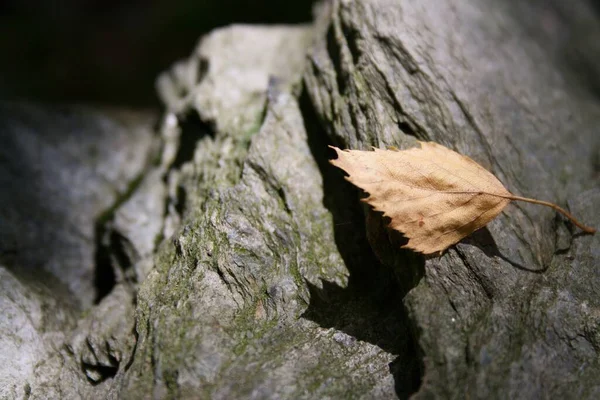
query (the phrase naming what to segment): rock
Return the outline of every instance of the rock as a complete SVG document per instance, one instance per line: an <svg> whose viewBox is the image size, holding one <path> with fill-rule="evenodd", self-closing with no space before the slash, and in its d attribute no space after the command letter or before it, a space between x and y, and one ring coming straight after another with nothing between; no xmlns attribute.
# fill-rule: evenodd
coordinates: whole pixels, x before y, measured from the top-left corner
<svg viewBox="0 0 600 400"><path fill-rule="evenodd" d="M0 321L0 352L3 356L0 366L0 398L90 398L101 393L105 385L92 386L93 374L100 372L99 379L110 371L112 361L131 355L131 338L135 343L133 315L104 311L106 307L103 302L98 309L91 307L98 296L103 272L99 253L100 231L117 206L131 195L151 162L158 143L152 128L153 118L152 113L94 109L77 106L52 107L21 103L3 103L0 107L0 133L2 141L0 179L3 189L0 193L1 214L0 234L1 276L0 305L3 317ZM72 335L86 338L95 359L82 363L83 355L88 349L80 339L76 348L70 344ZM115 297L106 301L123 301L119 305L133 314L132 293L125 299L116 290ZM87 310L87 316L79 320L81 309ZM129 324L129 329L115 329Z"/></svg>
<svg viewBox="0 0 600 400"><path fill-rule="evenodd" d="M507 5L488 2L446 2L414 3L382 1L333 1L323 12L320 23L322 34L311 53L305 81L318 117L337 146L353 148L414 145L414 139L436 141L472 157L495 173L515 193L553 201L580 205L579 216L587 215L587 223L597 227L600 221L588 211L600 208L597 191L579 200L578 194L598 185L594 163L599 144L595 125L600 111L598 102L574 83L575 74L554 62L559 48L543 48L538 37L522 29L524 19L536 19L542 5L534 2L526 16L517 16ZM532 398L554 396L595 398L598 392L598 324L594 316L600 312L598 262L596 237L569 234L571 245L565 250L564 239L557 245L555 232L565 224L552 210L515 204L488 226L441 257L425 260L424 275L403 299L424 359L424 378L416 397ZM378 257L400 275L419 276L419 266L406 252L385 250L384 242L388 239L375 222L368 224ZM555 17L550 10L545 10L551 22Z"/></svg>
<svg viewBox="0 0 600 400"><path fill-rule="evenodd" d="M314 26L234 26L217 30L203 38L192 56L161 76L156 84L167 109L155 137L140 120L108 136L101 128L95 137L102 150L89 167L85 140L56 140L46 149L40 136L7 134L9 149L0 153L7 162L2 182L21 182L13 177L32 176L43 185L11 188L10 194L1 196L9 224L0 228L2 240L0 311L1 396L12 398L343 398L472 397L477 398L598 397L600 326L598 236L581 235L550 209L515 204L491 224L436 258L426 258L398 248L402 236L388 230L383 219L358 202L359 194L328 161L327 144L356 148L415 145L416 140L434 140L469 155L490 169L515 193L556 201L593 226L600 226L598 180L597 100L578 83L576 71L556 61L563 47L545 46L542 37L523 28L529 20L504 3L470 1L459 4L336 0L318 5ZM8 121L55 120L53 110L20 106L0 115ZM89 275L102 270L107 284L92 296L81 287L95 288ZM49 232L60 234L54 253L40 239ZM534 1L522 9L533 17L544 5ZM39 246L39 253L27 254L17 243ZM81 267L75 267L64 254L78 254ZM42 251L59 261L46 266ZM570 27L578 12L572 11L563 26ZM48 169L37 168L40 153ZM57 215L56 219L35 219L36 215ZM125 141L115 149L112 135Z"/></svg>
<svg viewBox="0 0 600 400"><path fill-rule="evenodd" d="M76 356L81 367L90 382L96 385L109 378L113 377L130 359L135 342L134 329L134 316L133 297L130 291L122 285L117 285L109 296L105 297L93 311L79 321L78 325L74 330L68 347L70 352Z"/></svg>
<svg viewBox="0 0 600 400"><path fill-rule="evenodd" d="M200 397L215 398L292 398L337 397L349 391L368 396L392 396L394 388L388 364L394 360L394 355L366 341L358 341L329 326L325 327L316 322L325 313L318 307L309 311L310 291L323 292L323 280L347 287L348 272L336 245L332 217L324 204L323 182L304 127L303 110L290 92L300 82L304 51L312 38L309 28L232 27L214 33L202 40L196 54L203 54L208 74L183 93L194 93L180 100L168 100L167 104L183 121L196 111L202 123L214 129L199 138L193 158L182 166L178 180L186 199L181 230L160 248L155 267L139 290L136 325L138 341L130 368L117 374L111 396L116 397L146 396L188 398ZM176 67L177 74L187 76L181 68L197 69L195 55L188 62ZM373 302L354 298L354 308L374 306ZM226 64L220 60L230 52L229 43L236 51ZM212 111L197 101L208 102L219 99ZM180 85L164 75L160 85ZM346 318L352 318L351 305L342 305ZM239 75L235 90L231 90L231 77ZM256 58L256 44L260 42L260 63Z"/></svg>
<svg viewBox="0 0 600 400"><path fill-rule="evenodd" d="M135 192L115 212L113 220L105 227L106 247L108 252L112 252L114 257L112 265L115 271L116 282L122 282L128 279L137 282L142 282L148 273L143 266L145 262L153 257L156 246L160 243L163 238L164 221L167 210L168 190L165 183L166 169L158 167L152 169L146 173ZM132 266L135 271L129 271Z"/></svg>
<svg viewBox="0 0 600 400"><path fill-rule="evenodd" d="M235 25L225 29L219 29L202 38L195 52L189 59L176 64L170 71L161 75L157 81L157 89L168 111L181 115L193 110L198 113L201 120L212 125L217 132L235 133L242 138L249 139L258 129L262 122L269 79L275 78L289 90L289 85L298 85L297 76L301 75L304 64L305 51L300 50L295 43L306 45L309 38L307 26L254 27L239 25ZM250 40L243 36L252 31Z"/></svg>
<svg viewBox="0 0 600 400"><path fill-rule="evenodd" d="M5 266L0 266L0 310L2 317L0 321L0 397L4 399L29 398L37 399L42 398L41 394L50 397L60 397L59 393L74 395L78 393L77 387L85 388L88 384L78 372L76 366L62 346L64 342L66 332L73 328L76 322L75 304L55 293L51 289L56 278L42 271L33 276L17 278ZM53 287L63 287L58 281ZM37 282L38 279L44 283Z"/></svg>
<svg viewBox="0 0 600 400"><path fill-rule="evenodd" d="M1 261L13 270L32 274L41 269L53 275L68 288L83 307L89 307L97 296L95 283L96 275L96 228L116 204L134 188L135 182L144 172L151 160L151 154L156 144L152 128L153 116L149 114L112 110L101 111L82 107L44 107L31 104L5 104L0 104L0 139L3 145L0 151L0 158L5 168L0 169L0 182L3 189L0 193L0 242L2 246Z"/></svg>

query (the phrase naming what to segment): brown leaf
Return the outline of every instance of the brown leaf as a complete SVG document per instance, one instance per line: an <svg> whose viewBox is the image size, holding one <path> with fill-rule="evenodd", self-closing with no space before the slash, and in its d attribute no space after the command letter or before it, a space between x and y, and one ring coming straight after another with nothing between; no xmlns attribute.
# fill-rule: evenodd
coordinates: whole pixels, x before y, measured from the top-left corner
<svg viewBox="0 0 600 400"><path fill-rule="evenodd" d="M342 150L332 146L339 158L329 161L349 174L345 178L369 194L365 201L390 219L390 227L403 233L409 239L405 247L426 254L441 252L474 231L483 227L494 218L513 200L518 200L548 206L564 214L587 233L594 233L595 229L583 225L566 211L552 203L516 196L510 193L496 177L470 158L433 142L419 142L422 147L405 150L386 150L374 149L374 151Z"/></svg>

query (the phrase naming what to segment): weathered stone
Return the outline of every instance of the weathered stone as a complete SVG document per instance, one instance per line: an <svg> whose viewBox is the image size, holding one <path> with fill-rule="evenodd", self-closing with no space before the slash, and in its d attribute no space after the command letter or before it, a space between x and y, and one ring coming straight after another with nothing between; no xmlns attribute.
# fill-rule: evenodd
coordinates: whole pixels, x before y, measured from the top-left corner
<svg viewBox="0 0 600 400"><path fill-rule="evenodd" d="M534 15L544 6L535 1L519 8L491 1L413 3L393 1L334 0L320 5L313 27L233 27L220 29L203 38L192 56L159 78L158 88L167 109L160 128L162 148L154 152L157 137L135 135L146 123L133 123L115 137L128 136L118 147L102 129L95 135L104 150L77 176L87 143L82 140L65 140L59 152L33 151L42 139L22 139L9 132L9 149L0 153L13 167L0 176L5 183L19 174L35 177L48 204L38 201L35 185L0 196L10 223L1 229L2 259L11 269L0 268L0 319L1 396L12 398L382 398L405 397L478 398L597 397L600 341L599 237L576 234L572 226L548 209L515 204L487 227L447 251L442 257L426 259L399 248L403 237L386 229L384 220L357 202L359 195L328 162L327 143L356 148L415 145L416 139L438 141L471 156L489 168L515 193L556 201L593 226L599 226L598 155L598 101L578 84L577 75L568 65L559 63L561 46L545 46L542 34L523 28L532 23L517 10ZM76 289L86 279L57 274L64 267L49 268L40 254L27 258L16 244L24 231L31 245L53 229L61 234L59 255L80 250L81 241L66 241L74 231L88 246L80 259L96 254L96 266L111 276L98 304L89 307L95 296L86 297L87 312L78 315ZM54 119L50 110L1 113L2 118L25 125L31 113ZM73 222L68 227L32 217L37 212ZM90 204L82 202L111 187L111 196ZM48 170L35 169L33 154L44 155ZM32 216L14 205L34 203ZM27 274L26 266L51 273ZM570 27L575 8L561 26ZM29 157L14 157L24 148ZM84 263L84 275L94 270ZM54 179L62 183L51 190Z"/></svg>
<svg viewBox="0 0 600 400"><path fill-rule="evenodd" d="M81 368L92 383L97 384L115 375L129 361L135 343L134 328L134 312L133 297L130 290L122 285L118 285L112 291L110 295L105 297L89 314L79 320L78 325L74 330L68 345L69 349L75 356Z"/></svg>
<svg viewBox="0 0 600 400"><path fill-rule="evenodd" d="M289 90L298 85L304 52L311 38L310 29L235 28L216 32L202 41L197 54L204 54L210 85L202 82L188 92L195 93L178 112L180 116L196 109L203 123L214 126L214 131L198 140L193 159L182 166L179 181L187 200L183 220L184 228L160 249L155 268L142 285L138 294L137 328L138 340L131 368L117 375L112 395L130 397L151 394L156 397L261 398L306 398L334 396L351 391L361 395L390 397L394 389L388 365L395 356L371 343L361 341L314 322L322 313L307 310L310 299L309 286L316 293L323 290L322 280L346 287L348 273L334 240L332 216L324 206L322 177L310 147L300 106ZM221 98L230 107L217 107L211 115L193 99L207 100ZM214 41L232 43L237 51L224 70L221 62L223 45ZM261 47L262 62L256 61L255 46L267 32L270 36ZM241 76L234 91L222 89L230 84L232 71ZM249 125L242 121L258 121L259 130L248 137ZM279 75L281 63L289 63L285 74ZM353 313L344 306L344 314L348 317ZM245 98L242 104L236 105L237 98ZM187 76L179 66L177 70L181 76Z"/></svg>
<svg viewBox="0 0 600 400"><path fill-rule="evenodd" d="M25 276L18 278L4 266L0 267L0 351L0 398L7 399L28 398L40 398L39 394L44 392L44 387L48 388L48 396L57 393L53 389L63 386L61 385L86 388L87 384L77 373L72 373L76 365L63 359L66 353L61 349L66 333L74 327L76 319L75 309L76 305L52 292L51 288L61 288L60 282L53 283L56 279L49 274L42 271L33 276ZM62 383L58 380L62 375L66 378ZM66 388L64 393L76 393ZM46 386L47 381L52 382Z"/></svg>
<svg viewBox="0 0 600 400"><path fill-rule="evenodd" d="M31 274L40 269L48 272L64 283L84 307L89 307L97 296L94 282L96 270L96 229L98 221L128 193L151 161L152 149L156 144L152 127L153 117L149 114L121 111L102 111L81 107L45 107L28 104L6 104L0 104L0 158L4 167L0 169L0 219L0 242L2 246L1 260L9 268Z"/></svg>
<svg viewBox="0 0 600 400"><path fill-rule="evenodd" d="M597 101L571 82L572 72L558 67L554 57L556 48L543 49L538 38L523 29L523 19L533 18L543 6L535 2L527 16L517 16L504 2L420 2L358 1L333 1L323 13L321 27L323 33L312 51L305 81L317 113L335 145L357 149L372 146L410 146L414 138L442 143L474 158L498 176L512 192L562 203L573 200L573 210L596 227L600 222L591 210L600 208L597 191L578 201L578 194L598 184L593 160L598 151L597 123L600 110ZM594 398L598 390L598 327L595 315L600 312L598 258L598 238L569 234L570 247L555 240L557 230L564 231L565 222L547 208L515 204L485 229L446 252L443 257L427 259L423 277L403 300L418 336L425 367L423 384L416 397L531 398L554 396ZM383 262L394 269L418 271L405 252L390 253L382 243L373 247ZM376 222L369 230L374 243L387 240Z"/></svg>

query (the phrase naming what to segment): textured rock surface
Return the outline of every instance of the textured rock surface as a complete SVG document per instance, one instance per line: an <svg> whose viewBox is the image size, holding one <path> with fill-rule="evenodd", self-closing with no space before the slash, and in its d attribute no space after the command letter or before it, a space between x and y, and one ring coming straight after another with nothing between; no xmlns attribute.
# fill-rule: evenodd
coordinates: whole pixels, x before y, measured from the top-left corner
<svg viewBox="0 0 600 400"><path fill-rule="evenodd" d="M158 144L152 128L153 114L108 110L101 111L80 107L43 107L30 104L1 104L0 109L1 162L0 223L0 286L0 355L0 398L91 398L102 386L91 386L84 372L109 367L100 374L105 378L114 374L111 370L122 354L131 355L123 330L131 337L134 317L122 318L128 312L133 313L132 293L126 295L116 290L114 297L126 300L113 305L110 314L104 301L80 319L81 310L90 308L101 293L100 282L107 272L113 277L112 267L99 265L100 229L118 204L130 195L139 177L146 173ZM95 358L85 357L90 350ZM84 341L89 334L92 340Z"/></svg>
<svg viewBox="0 0 600 400"><path fill-rule="evenodd" d="M561 61L563 46L544 42L556 26L569 30L584 8L573 8L557 26L553 14L535 1L522 8L491 1L443 2L365 1L329 1L319 8L314 26L284 27L235 26L215 31L201 40L194 54L158 79L158 90L167 110L155 136L149 134L147 118L123 126L96 113L64 116L65 127L89 122L63 136L18 135L14 132L41 132L62 114L55 110L13 105L1 109L7 148L0 151L3 168L2 218L11 223L1 226L0 311L0 398L388 398L401 397L480 398L599 397L600 350L599 236L581 236L550 210L516 204L485 228L438 258L425 259L398 247L399 236L385 229L384 221L357 201L360 195L328 162L327 144L356 148L414 145L416 139L437 141L471 156L491 170L515 193L560 202L592 226L599 226L598 153L598 101L580 80L580 73ZM532 32L528 15L545 15L541 31ZM27 178L36 185L16 185ZM577 45L584 54L587 41Z"/></svg>
<svg viewBox="0 0 600 400"><path fill-rule="evenodd" d="M597 155L599 142L596 126L600 110L596 99L574 84L569 70L560 71L554 58L557 48L546 49L537 37L529 35L507 4L480 1L420 3L381 1L336 1L324 12L323 35L310 56L311 65L306 74L307 87L317 113L337 146L356 148L374 146L408 146L412 137L439 142L470 156L494 172L515 193L566 203L595 226L600 222L592 210L600 208L598 189L583 192L598 185ZM427 259L423 278L404 301L417 334L425 365L424 380L418 396L535 398L561 395L593 398L598 392L599 311L598 237L573 236L549 209L515 205L470 240L451 249L441 258ZM408 268L402 253L379 250L381 258L397 268ZM548 8L548 25L553 23L554 14ZM385 240L374 226L376 241ZM559 231L569 237L561 243Z"/></svg>
<svg viewBox="0 0 600 400"><path fill-rule="evenodd" d="M151 161L152 146L156 147L152 126L154 119L152 115L122 111L102 111L76 107L44 107L27 104L0 104L0 159L4 167L0 171L0 242L2 246L0 258L5 265L19 272L32 274L41 269L49 273L66 285L76 299L85 307L90 306L98 295L94 285L96 258L97 223L135 186L136 179L143 174Z"/></svg>
<svg viewBox="0 0 600 400"><path fill-rule="evenodd" d="M393 397L395 388L388 364L394 360L394 354L377 346L376 340L358 340L338 329L316 322L326 313L319 309L306 311L311 301L310 289L324 292L322 280L344 287L348 286L348 272L335 242L332 215L323 204L323 181L309 143L299 102L289 91L299 86L305 52L312 37L309 28L234 27L216 32L201 42L195 56L161 78L159 85L169 109L182 117L196 111L204 125L213 127L198 140L192 161L184 164L176 177L180 188L174 192L185 193L183 228L161 248L154 268L138 292L137 325L138 342L130 368L117 375L112 395L130 397L146 393L156 397L257 398L293 398L336 397L348 392L374 397ZM344 314L345 325L362 324L358 310L385 317L371 325L371 339L386 337L385 329L404 329L390 309L376 310L376 301L355 299L353 303L343 304L336 312ZM205 62L207 71L199 82L179 79L198 69L198 62ZM189 85L182 98L168 97L184 84ZM225 42L232 47L223 52ZM257 59L257 43L261 43Z"/></svg>

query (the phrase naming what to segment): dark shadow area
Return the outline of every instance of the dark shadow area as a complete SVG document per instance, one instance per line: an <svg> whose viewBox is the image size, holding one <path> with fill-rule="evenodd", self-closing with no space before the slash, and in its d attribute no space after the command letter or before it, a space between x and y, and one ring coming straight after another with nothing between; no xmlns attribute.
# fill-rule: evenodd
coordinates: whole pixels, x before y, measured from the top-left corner
<svg viewBox="0 0 600 400"><path fill-rule="evenodd" d="M181 216L183 216L185 211L186 211L187 197L187 192L184 186L180 185L177 188L176 196L175 211Z"/></svg>
<svg viewBox="0 0 600 400"><path fill-rule="evenodd" d="M286 2L275 0L223 0L219 1L169 0L144 1L140 0L73 0L24 2L20 0L5 0L0 2L0 52L8 57L0 66L0 94L7 99L25 99L55 103L103 103L132 106L154 106L158 104L154 89L156 76L178 60L189 56L201 35L214 29L236 23L259 24L297 24L311 21L314 0Z"/></svg>
<svg viewBox="0 0 600 400"><path fill-rule="evenodd" d="M399 398L407 398L418 390L422 379L423 367L412 325L403 305L403 298L408 291L417 284L421 276L424 263L422 257L413 258L406 252L396 250L395 263L392 267L382 264L370 246L365 227L365 215L359 200L359 191L343 178L343 173L332 166L327 160L335 155L328 147L329 143L326 132L321 128L305 89L300 98L300 105L308 136L309 146L322 174L324 190L324 204L334 218L336 244L349 271L349 283L346 288L324 281L322 289L309 284L311 296L310 304L303 317L313 321L325 328L335 328L363 341L367 341L398 357L390 366L390 373L394 375L396 392ZM398 269L399 264L415 278L400 285ZM369 228L370 233L378 230ZM366 222L371 225L370 216Z"/></svg>
<svg viewBox="0 0 600 400"><path fill-rule="evenodd" d="M96 290L95 304L98 304L104 297L110 293L118 281L117 270L122 279L132 279L128 273L132 266L138 261L139 257L129 240L118 232L112 229L110 223L104 224L100 223L96 225L96 232L97 244L95 258L95 268L94 283Z"/></svg>
<svg viewBox="0 0 600 400"><path fill-rule="evenodd" d="M110 378L114 378L118 371L119 367L119 361L114 358L115 357L109 355L111 363L114 363L114 366L96 365L89 364L84 362L81 363L81 371L85 374L87 378L89 383L95 386L101 383ZM94 375L94 379L90 378Z"/></svg>
<svg viewBox="0 0 600 400"><path fill-rule="evenodd" d="M102 238L106 236L105 228L103 224L97 224L95 230L95 237L100 238L97 242L95 257L94 284L96 291L94 303L97 304L112 291L116 283L116 275L113 267L110 246L102 243Z"/></svg>
<svg viewBox="0 0 600 400"><path fill-rule="evenodd" d="M525 271L540 274L545 272L548 267L534 269L526 267L510 259L501 253L496 243L487 227L483 227L462 240L462 244L468 244L479 248L487 257L492 258L497 257L508 263L515 268Z"/></svg>
<svg viewBox="0 0 600 400"><path fill-rule="evenodd" d="M197 142L206 135L214 137L215 127L211 124L200 119L199 115L195 112L188 112L187 114L179 117L179 126L181 130L180 142L177 154L171 168L178 169L185 163L193 159Z"/></svg>

